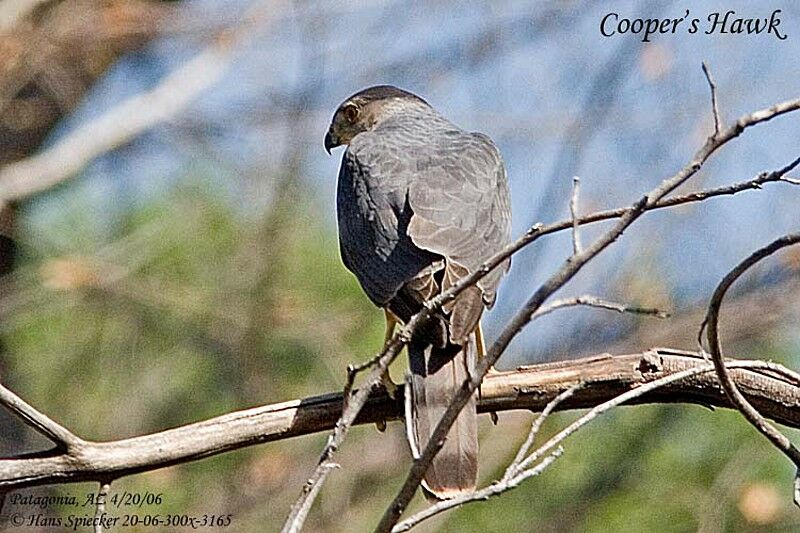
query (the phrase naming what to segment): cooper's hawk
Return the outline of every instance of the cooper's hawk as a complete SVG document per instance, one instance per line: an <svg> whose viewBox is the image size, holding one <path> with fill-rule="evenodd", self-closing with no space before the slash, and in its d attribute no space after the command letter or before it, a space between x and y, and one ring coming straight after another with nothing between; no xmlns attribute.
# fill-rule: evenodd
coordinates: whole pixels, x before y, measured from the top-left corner
<svg viewBox="0 0 800 533"><path fill-rule="evenodd" d="M486 135L464 131L444 118L420 97L392 86L375 86L349 97L336 111L325 139L326 151L343 144L349 145L343 156L338 181L337 201L340 249L344 265L355 274L370 300L386 310L388 339L397 320L406 322L421 309L422 302L435 296L478 267L507 244L510 236L510 208L506 172L497 148ZM408 349L412 379L412 432L420 450L424 448L443 413L460 386L468 378L483 348L479 323L484 308L493 306L498 284L509 263L505 263L449 303L409 342ZM425 477L425 488L437 498L449 498L475 488L477 473L477 418L474 396L461 412Z"/></svg>

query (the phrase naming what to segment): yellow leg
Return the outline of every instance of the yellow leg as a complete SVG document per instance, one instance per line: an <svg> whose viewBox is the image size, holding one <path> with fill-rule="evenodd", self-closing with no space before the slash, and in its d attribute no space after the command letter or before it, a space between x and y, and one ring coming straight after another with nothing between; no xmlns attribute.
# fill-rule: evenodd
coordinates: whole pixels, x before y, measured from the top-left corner
<svg viewBox="0 0 800 533"><path fill-rule="evenodd" d="M482 327L480 323L479 323L475 331L476 336L477 350L477 356L479 360L483 359L486 353L485 345L482 331ZM489 373L496 373L498 372L493 366L489 368Z"/></svg>
<svg viewBox="0 0 800 533"><path fill-rule="evenodd" d="M399 322L397 318L392 312L387 309L384 309L385 319L386 324L385 328L384 347L390 341L393 335L395 327Z"/></svg>
<svg viewBox="0 0 800 533"><path fill-rule="evenodd" d="M396 316L387 309L384 310L386 326L385 324L384 348L389 343L393 336L395 327L399 322ZM381 377L381 383L390 398L395 400L398 386L392 381L387 368L387 370ZM387 425L386 420L383 420L376 423L376 428L381 432L385 432Z"/></svg>
<svg viewBox="0 0 800 533"><path fill-rule="evenodd" d="M479 360L483 359L486 353L484 340L482 330L480 323L479 323L475 331L477 348L477 356ZM498 425L498 416L496 412L491 412L490 415L492 421L494 425ZM488 369L488 373L497 373L493 366ZM480 387L478 390L479 398L481 394Z"/></svg>
<svg viewBox="0 0 800 533"><path fill-rule="evenodd" d="M388 309L384 309L386 325L385 329L384 346L385 347L393 337L395 327L399 322L398 318L392 313ZM381 381L388 394L392 399L396 398L396 393L398 386L392 381L388 371L388 370L381 376Z"/></svg>

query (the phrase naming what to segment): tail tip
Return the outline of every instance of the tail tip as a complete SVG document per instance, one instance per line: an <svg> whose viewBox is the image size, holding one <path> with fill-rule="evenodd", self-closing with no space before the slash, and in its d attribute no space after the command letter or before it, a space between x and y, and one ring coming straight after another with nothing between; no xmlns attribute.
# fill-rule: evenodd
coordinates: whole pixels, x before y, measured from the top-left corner
<svg viewBox="0 0 800 533"><path fill-rule="evenodd" d="M476 489L476 485L473 485L465 487L441 487L431 488L427 482L423 481L422 484L423 492L427 501L434 503L454 499L472 492Z"/></svg>

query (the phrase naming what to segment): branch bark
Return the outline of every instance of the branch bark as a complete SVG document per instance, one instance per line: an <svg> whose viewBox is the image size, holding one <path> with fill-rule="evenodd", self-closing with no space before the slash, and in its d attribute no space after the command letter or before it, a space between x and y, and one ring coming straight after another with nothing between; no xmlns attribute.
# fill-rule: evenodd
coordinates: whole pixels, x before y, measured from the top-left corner
<svg viewBox="0 0 800 533"><path fill-rule="evenodd" d="M342 393L332 393L313 397L244 410L153 434L110 442L74 441L67 451L58 450L0 460L0 489L7 490L39 485L110 479L196 460L252 445L331 430L341 415ZM679 372L708 365L699 353L658 348L630 355L601 355L567 362L540 364L488 375L482 386L479 412L486 413L520 409L541 411L559 394L578 383L582 385L572 396L559 404L558 409L591 408L652 381ZM743 394L761 413L775 421L794 428L800 428L800 385L781 373L778 364L775 371L734 369L730 372ZM669 385L635 399L632 403L694 403L708 406L731 407L713 372L708 372ZM403 390L401 386L394 401L381 392L372 393L356 424L369 424L403 417Z"/></svg>

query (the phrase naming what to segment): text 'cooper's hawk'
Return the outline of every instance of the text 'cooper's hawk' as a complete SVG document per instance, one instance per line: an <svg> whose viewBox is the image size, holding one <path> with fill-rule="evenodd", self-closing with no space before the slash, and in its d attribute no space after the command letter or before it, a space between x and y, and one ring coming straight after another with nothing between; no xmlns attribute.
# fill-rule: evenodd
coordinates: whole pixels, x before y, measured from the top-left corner
<svg viewBox="0 0 800 533"><path fill-rule="evenodd" d="M354 273L369 298L386 311L388 340L397 320L407 322L430 299L476 269L509 242L511 217L506 172L498 150L488 136L464 131L444 118L420 97L392 86L375 86L351 96L336 111L325 139L326 151L343 144L349 145L343 156L338 179L337 204L340 247L344 265ZM494 305L497 287L508 266L508 260L443 307L426 328L414 335L408 347L412 394L411 424L418 449L423 450L450 401L474 369L476 358L482 356L483 344L479 322L484 308ZM477 473L477 417L474 396L456 419L442 447L425 475L425 488L437 498L450 498L475 488Z"/></svg>

